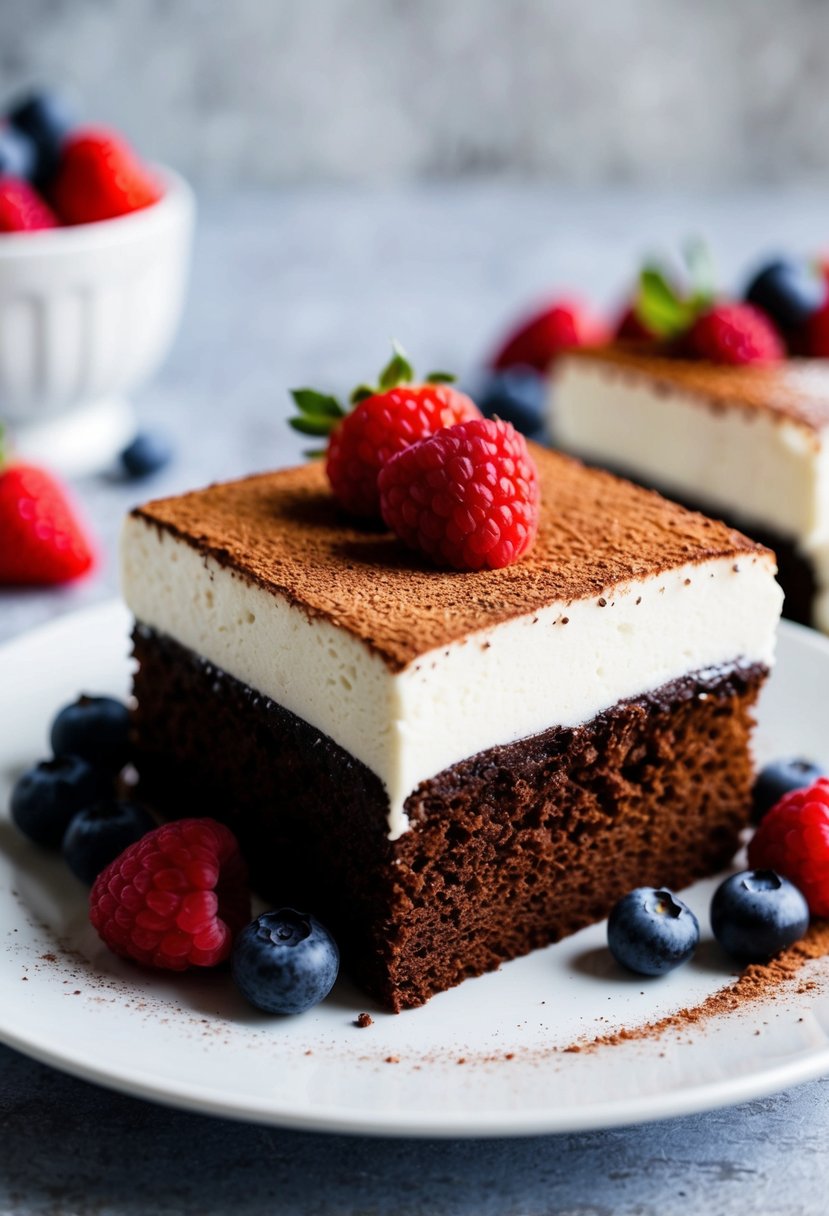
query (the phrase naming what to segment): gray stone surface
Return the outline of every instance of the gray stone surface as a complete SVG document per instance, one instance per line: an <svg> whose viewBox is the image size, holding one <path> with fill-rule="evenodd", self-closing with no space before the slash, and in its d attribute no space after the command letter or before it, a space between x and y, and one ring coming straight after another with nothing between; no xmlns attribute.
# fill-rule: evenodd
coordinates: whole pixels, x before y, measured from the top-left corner
<svg viewBox="0 0 829 1216"><path fill-rule="evenodd" d="M315 1135L238 1124L172 1111L104 1091L30 1063L0 1048L0 1216L191 1216L266 1216L335 1216L725 1216L821 1216L826 1210L827 1081L818 1082L729 1111L609 1132L509 1141L415 1141Z"/></svg>
<svg viewBox="0 0 829 1216"><path fill-rule="evenodd" d="M575 183L652 182L664 185L826 178L829 167L826 76L829 6L809 0L613 0L578 5L571 0L237 0L8 0L0 6L0 81L4 91L39 80L69 85L82 100L88 117L121 125L148 154L168 160L204 182L395 181L498 172Z"/></svg>
<svg viewBox="0 0 829 1216"><path fill-rule="evenodd" d="M750 259L769 246L822 249L827 219L822 197L805 194L747 194L715 198L628 194L565 194L549 189L470 185L375 195L351 189L217 196L204 200L189 307L181 335L165 370L137 401L143 420L166 426L180 442L180 459L161 479L139 488L91 478L76 488L105 545L107 561L97 578L74 591L0 594L0 638L112 593L116 584L112 548L123 509L142 497L297 459L303 443L286 429L286 385L309 382L342 390L380 365L389 335L398 335L421 365L455 366L470 376L494 335L515 311L550 290L569 285L608 307L625 291L637 255L697 230L709 235L727 280L735 281ZM789 1216L825 1212L828 1086L822 1081L740 1108L629 1130L494 1143L380 1141L311 1135L238 1125L179 1113L95 1089L2 1049L0 1053L0 1216L77 1213L258 1213L420 1216L425 1213L610 1216L724 1216L751 1211Z"/></svg>

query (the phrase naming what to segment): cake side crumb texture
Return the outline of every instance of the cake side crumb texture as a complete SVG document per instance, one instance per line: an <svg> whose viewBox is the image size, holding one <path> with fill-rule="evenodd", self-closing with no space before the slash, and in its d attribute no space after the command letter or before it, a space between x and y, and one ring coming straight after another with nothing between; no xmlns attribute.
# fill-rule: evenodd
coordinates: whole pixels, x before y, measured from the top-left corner
<svg viewBox="0 0 829 1216"><path fill-rule="evenodd" d="M338 510L320 463L255 476L137 507L133 515L167 532L244 579L290 601L313 619L324 618L363 641L393 668L402 669L423 652L451 644L475 632L549 605L593 598L618 585L659 575L664 571L717 558L765 556L766 550L736 531L609 474L588 468L572 459L531 444L541 483L541 519L536 546L526 558L503 570L468 573L440 570L424 563L387 532L357 526Z"/></svg>
<svg viewBox="0 0 829 1216"><path fill-rule="evenodd" d="M615 707L575 728L552 727L528 739L482 751L420 784L407 801L412 829L391 841L385 830L386 800L381 781L354 757L313 727L164 636L139 626L135 631L136 757L144 799L173 818L192 803L233 827L251 866L254 888L272 903L310 907L336 934L346 968L382 1004L393 1010L419 1005L435 993L601 919L627 890L643 885L683 887L696 878L716 872L730 860L746 822L753 774L748 744L754 700L766 674L763 666L697 673Z"/></svg>

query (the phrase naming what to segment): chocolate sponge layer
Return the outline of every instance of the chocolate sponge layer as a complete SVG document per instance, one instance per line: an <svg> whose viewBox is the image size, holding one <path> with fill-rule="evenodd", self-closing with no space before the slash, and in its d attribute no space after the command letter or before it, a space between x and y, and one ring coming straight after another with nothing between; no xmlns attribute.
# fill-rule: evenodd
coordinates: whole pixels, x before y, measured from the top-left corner
<svg viewBox="0 0 829 1216"><path fill-rule="evenodd" d="M527 740L487 750L422 783L405 804L412 828L393 843L387 839L387 798L379 778L321 732L166 637L140 626L134 632L137 758L143 795L167 815L215 815L237 831L259 892L276 904L292 904L322 917L337 938L348 970L380 1003L395 1011L421 1004L436 993L600 919L623 893L638 885L682 886L723 866L732 856L747 815L752 774L748 747L753 705L767 671L756 665L691 676L638 699L619 704L582 727L550 729Z"/></svg>

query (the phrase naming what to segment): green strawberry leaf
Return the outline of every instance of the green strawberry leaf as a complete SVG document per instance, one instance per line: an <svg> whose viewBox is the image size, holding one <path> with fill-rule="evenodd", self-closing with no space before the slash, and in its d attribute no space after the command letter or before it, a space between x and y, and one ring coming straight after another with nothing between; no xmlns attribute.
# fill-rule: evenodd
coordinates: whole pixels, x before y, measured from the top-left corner
<svg viewBox="0 0 829 1216"><path fill-rule="evenodd" d="M289 418L289 425L301 434L327 438L347 413L336 397L309 388L291 389L291 396L299 412L297 416ZM412 383L415 379L414 369L401 346L394 340L392 357L380 373L377 385L361 383L354 389L349 398L349 406L353 408L368 398L390 390L402 384ZM423 383L436 384L451 384L456 378L449 373L438 370L430 374ZM311 449L303 454L310 459L325 455L323 450Z"/></svg>
<svg viewBox="0 0 829 1216"><path fill-rule="evenodd" d="M397 342L392 341L393 355L389 362L381 371L378 382L379 390L389 390L400 384L412 382L414 375L414 370L405 353Z"/></svg>
<svg viewBox="0 0 829 1216"><path fill-rule="evenodd" d="M309 388L291 390L291 396L301 413L308 417L316 417L338 419L344 416L345 412L336 398L330 395L323 394Z"/></svg>
<svg viewBox="0 0 829 1216"><path fill-rule="evenodd" d="M325 457L326 453L325 449L316 448L318 449L305 449L302 454L306 459L315 460L319 460Z"/></svg>
<svg viewBox="0 0 829 1216"><path fill-rule="evenodd" d="M330 418L306 416L288 418L289 425L295 430L302 434L320 437L326 437L330 434L332 427Z"/></svg>
<svg viewBox="0 0 829 1216"><path fill-rule="evenodd" d="M349 400L352 405L356 405L372 396L376 395L377 389L367 384L360 384L354 389L350 395Z"/></svg>

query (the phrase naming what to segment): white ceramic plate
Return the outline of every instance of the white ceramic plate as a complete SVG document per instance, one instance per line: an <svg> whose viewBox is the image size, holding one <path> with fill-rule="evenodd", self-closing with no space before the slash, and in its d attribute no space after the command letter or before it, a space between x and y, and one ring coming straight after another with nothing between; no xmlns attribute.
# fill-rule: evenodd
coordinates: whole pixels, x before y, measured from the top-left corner
<svg viewBox="0 0 829 1216"><path fill-rule="evenodd" d="M699 1002L730 981L729 967L712 942L704 942L693 962L657 982L622 975L604 950L604 926L598 926L434 998L426 1007L397 1016L382 1014L344 981L321 1007L295 1019L270 1019L246 1007L224 973L168 978L143 973L109 955L87 923L85 891L55 857L45 855L18 835L4 816L0 824L0 1040L32 1056L92 1081L182 1107L289 1126L364 1133L466 1136L524 1134L604 1127L688 1113L749 1099L829 1071L829 978L829 961L813 963L801 975L817 984L788 983L773 999L676 1034L571 1054L560 1049L617 1028L638 1026ZM48 724L56 708L82 691L128 692L128 619L119 604L108 604L29 634L0 649L0 807L8 804L8 786L21 769L47 752ZM829 761L829 641L803 628L783 625L777 670L764 696L757 745L761 757L798 752ZM686 895L704 923L713 882L696 884ZM370 1011L374 1025L360 1030L353 1022L359 1011Z"/></svg>

